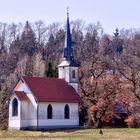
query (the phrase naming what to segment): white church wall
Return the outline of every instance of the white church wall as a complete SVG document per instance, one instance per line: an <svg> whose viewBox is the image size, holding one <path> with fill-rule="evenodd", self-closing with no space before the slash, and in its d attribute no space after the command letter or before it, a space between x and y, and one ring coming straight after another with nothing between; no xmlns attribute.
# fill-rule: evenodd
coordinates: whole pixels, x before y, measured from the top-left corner
<svg viewBox="0 0 140 140"><path fill-rule="evenodd" d="M58 125L58 127L65 126L78 126L79 124L79 120L78 107L78 103L59 103L52 102L48 103L40 103L39 106L39 126L41 127L45 126L44 127L50 126L54 127L53 126L57 127ZM49 104L51 104L53 109L53 118L51 119L47 119L47 108ZM68 104L70 109L70 117L69 119L65 119L64 116L64 108L66 104Z"/></svg>
<svg viewBox="0 0 140 140"><path fill-rule="evenodd" d="M69 120L67 119L64 120L60 119L51 119L47 120L39 120L39 124L38 128L41 128L39 129L44 128L72 128L80 126L79 125L79 120L73 119L74 120L70 119Z"/></svg>
<svg viewBox="0 0 140 140"><path fill-rule="evenodd" d="M78 91L78 67L75 67L65 66L63 67L58 67L59 74L59 78L63 79L64 78L69 84L70 85L76 90L77 93ZM75 72L75 78L72 77L72 74L74 70Z"/></svg>
<svg viewBox="0 0 140 140"><path fill-rule="evenodd" d="M27 101L22 101L21 104L21 119L24 120L28 119L28 110L29 102Z"/></svg>
<svg viewBox="0 0 140 140"><path fill-rule="evenodd" d="M14 129L19 130L21 126L21 120L20 122L21 114L20 116L21 109L20 111L21 105L21 103L18 98L14 95L11 97L11 101L9 105L9 123L8 121L9 125L8 123L9 127L8 129ZM17 116L13 116L12 113L12 103L14 98L16 98L18 102L18 115Z"/></svg>
<svg viewBox="0 0 140 140"><path fill-rule="evenodd" d="M21 128L22 128L31 127L29 126L33 127L37 126L37 110L36 109L31 102L29 102L23 101L21 104L21 125L20 123Z"/></svg>
<svg viewBox="0 0 140 140"><path fill-rule="evenodd" d="M22 101L21 104L21 127L24 128L28 127L29 121L28 123L29 117L27 116L31 113L29 113L28 105L29 107L29 102L27 101Z"/></svg>
<svg viewBox="0 0 140 140"><path fill-rule="evenodd" d="M58 70L59 75L58 73L59 78L58 76L58 78L63 79L65 79L65 72L63 67L59 67Z"/></svg>
<svg viewBox="0 0 140 140"><path fill-rule="evenodd" d="M65 71L65 80L68 82L70 82L70 67L64 67Z"/></svg>
<svg viewBox="0 0 140 140"><path fill-rule="evenodd" d="M74 88L77 93L78 93L78 67L70 67L70 77L69 75L70 79L69 85L70 85ZM75 78L72 77L72 74L74 70L75 72Z"/></svg>
<svg viewBox="0 0 140 140"><path fill-rule="evenodd" d="M14 90L19 91L24 91L28 97L29 101L28 105L25 103L22 104L22 112L24 112L22 115L21 121L21 125L23 128L27 126L36 126L37 124L37 103L35 99L35 98L30 90L26 84L27 83L25 83L20 80L18 84L17 85Z"/></svg>
<svg viewBox="0 0 140 140"><path fill-rule="evenodd" d="M23 129L25 127L36 127L37 125L37 110L31 102L27 102L29 103L25 105L25 102L22 107L24 108L21 110L27 112L22 115L25 115L21 117L24 119L21 120Z"/></svg>
<svg viewBox="0 0 140 140"><path fill-rule="evenodd" d="M26 94L29 99L31 103L32 108L33 110L37 110L37 102L36 102L34 97L33 94L30 93L32 92Z"/></svg>
<svg viewBox="0 0 140 140"><path fill-rule="evenodd" d="M36 116L37 113L37 110L31 102L30 101L28 108L29 112L28 117L30 119L36 119L37 114Z"/></svg>

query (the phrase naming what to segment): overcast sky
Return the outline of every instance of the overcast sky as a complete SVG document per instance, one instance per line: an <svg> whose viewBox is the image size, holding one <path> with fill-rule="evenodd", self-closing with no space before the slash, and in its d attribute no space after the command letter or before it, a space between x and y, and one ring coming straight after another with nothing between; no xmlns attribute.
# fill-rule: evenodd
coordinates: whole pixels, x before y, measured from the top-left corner
<svg viewBox="0 0 140 140"><path fill-rule="evenodd" d="M110 33L114 32L115 28L118 27L119 29L124 28L128 29L129 28L139 28L140 26L140 0L0 0L0 21L3 22L9 22L7 23L15 22L15 23L28 21L33 22L39 20L43 20L48 24L55 22L64 22L66 18L66 10L67 6L69 6L70 12L70 20L82 19L86 21L86 23L96 23L98 20L101 23L106 33Z"/></svg>

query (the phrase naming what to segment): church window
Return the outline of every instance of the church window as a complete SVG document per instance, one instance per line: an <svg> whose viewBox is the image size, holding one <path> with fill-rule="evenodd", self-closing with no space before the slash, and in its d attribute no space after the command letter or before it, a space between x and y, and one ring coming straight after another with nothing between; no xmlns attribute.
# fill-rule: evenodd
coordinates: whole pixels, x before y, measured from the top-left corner
<svg viewBox="0 0 140 140"><path fill-rule="evenodd" d="M18 116L18 102L16 98L14 98L12 104L12 116Z"/></svg>
<svg viewBox="0 0 140 140"><path fill-rule="evenodd" d="M64 117L65 119L69 119L70 117L70 113L69 106L67 105L65 105L64 112Z"/></svg>
<svg viewBox="0 0 140 140"><path fill-rule="evenodd" d="M72 78L75 79L76 77L76 75L75 70L72 70Z"/></svg>
<svg viewBox="0 0 140 140"><path fill-rule="evenodd" d="M53 115L53 110L51 105L49 103L47 110L47 117L48 119L52 119Z"/></svg>

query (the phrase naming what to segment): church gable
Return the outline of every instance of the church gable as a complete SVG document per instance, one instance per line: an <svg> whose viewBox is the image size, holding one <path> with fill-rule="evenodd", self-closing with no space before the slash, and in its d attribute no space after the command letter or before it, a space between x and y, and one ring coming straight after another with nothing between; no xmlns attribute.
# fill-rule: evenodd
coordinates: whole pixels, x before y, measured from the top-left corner
<svg viewBox="0 0 140 140"><path fill-rule="evenodd" d="M24 83L23 80L20 79L16 84L13 90L14 91L21 91L21 87L22 87Z"/></svg>
<svg viewBox="0 0 140 140"><path fill-rule="evenodd" d="M22 77L20 79L15 86L13 90L14 91L24 91L26 93L31 93L31 91L28 86L25 82Z"/></svg>
<svg viewBox="0 0 140 140"><path fill-rule="evenodd" d="M36 109L37 106L36 99L31 90L22 77L20 79L15 86L13 90L12 94L15 94L18 98L22 100L22 101L26 99L27 100L31 102Z"/></svg>

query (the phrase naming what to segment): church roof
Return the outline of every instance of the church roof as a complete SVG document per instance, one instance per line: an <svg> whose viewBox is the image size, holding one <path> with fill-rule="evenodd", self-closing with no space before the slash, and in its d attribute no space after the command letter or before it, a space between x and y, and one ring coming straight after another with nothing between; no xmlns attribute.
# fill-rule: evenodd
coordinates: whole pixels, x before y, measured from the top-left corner
<svg viewBox="0 0 140 140"><path fill-rule="evenodd" d="M81 99L77 92L76 92L72 86L68 85L68 83L63 79L53 78L37 77L32 77L24 76L26 77L22 77L22 78L30 89L37 100L39 102L68 102L77 103L81 101Z"/></svg>
<svg viewBox="0 0 140 140"><path fill-rule="evenodd" d="M25 93L26 92L20 91L14 91L15 95L20 99L18 100L24 101L28 101L29 100Z"/></svg>

